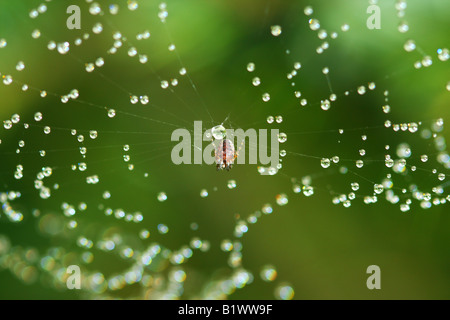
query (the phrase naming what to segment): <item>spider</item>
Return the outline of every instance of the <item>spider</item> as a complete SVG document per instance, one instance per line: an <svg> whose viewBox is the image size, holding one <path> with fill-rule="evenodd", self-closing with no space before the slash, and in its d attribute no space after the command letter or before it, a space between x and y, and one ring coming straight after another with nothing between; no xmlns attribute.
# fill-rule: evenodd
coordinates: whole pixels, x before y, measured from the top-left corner
<svg viewBox="0 0 450 320"><path fill-rule="evenodd" d="M235 151L234 145L232 141L228 139L224 139L219 142L215 149L215 158L217 171L226 169L225 170L229 171L234 163L235 159L239 156L239 152L243 145L245 140L243 141L241 145L237 151Z"/></svg>

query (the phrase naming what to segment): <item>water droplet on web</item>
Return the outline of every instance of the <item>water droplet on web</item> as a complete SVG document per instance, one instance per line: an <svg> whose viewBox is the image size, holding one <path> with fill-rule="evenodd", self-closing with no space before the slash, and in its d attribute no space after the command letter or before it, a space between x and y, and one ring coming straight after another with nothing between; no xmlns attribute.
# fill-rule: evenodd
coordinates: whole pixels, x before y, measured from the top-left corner
<svg viewBox="0 0 450 320"><path fill-rule="evenodd" d="M398 28L399 32L404 33L405 33L409 30L409 26L408 26L407 22L403 21L399 24Z"/></svg>
<svg viewBox="0 0 450 320"><path fill-rule="evenodd" d="M226 136L226 129L221 125L220 125L213 127L211 130L212 134L215 139L220 140L224 139Z"/></svg>
<svg viewBox="0 0 450 320"><path fill-rule="evenodd" d="M150 236L150 232L148 230L144 229L145 230L141 230L139 234L139 237L142 239L148 239Z"/></svg>
<svg viewBox="0 0 450 320"><path fill-rule="evenodd" d="M136 10L138 7L138 2L134 0L128 0L128 5L127 5L129 10L132 11Z"/></svg>
<svg viewBox="0 0 450 320"><path fill-rule="evenodd" d="M329 158L325 158L321 159L321 165L323 168L327 168L330 167L331 162Z"/></svg>
<svg viewBox="0 0 450 320"><path fill-rule="evenodd" d="M320 28L320 24L319 20L315 19L310 19L309 22L310 29L316 31L314 30L318 30Z"/></svg>
<svg viewBox="0 0 450 320"><path fill-rule="evenodd" d="M275 26L271 26L271 33L272 35L277 37L278 36L282 33L282 29L281 26L277 25L273 25Z"/></svg>
<svg viewBox="0 0 450 320"><path fill-rule="evenodd" d="M131 47L128 51L128 55L131 57L134 57L137 53L137 51L135 47Z"/></svg>
<svg viewBox="0 0 450 320"><path fill-rule="evenodd" d="M95 2L94 3L93 2L89 8L89 13L92 15L97 15L101 12L101 8L99 4Z"/></svg>
<svg viewBox="0 0 450 320"><path fill-rule="evenodd" d="M0 48L2 48L6 47L7 43L7 41L3 38L1 39L0 40Z"/></svg>
<svg viewBox="0 0 450 320"><path fill-rule="evenodd" d="M146 95L142 96L141 95L140 100L141 104L145 105L149 103L149 97Z"/></svg>
<svg viewBox="0 0 450 320"><path fill-rule="evenodd" d="M100 23L96 23L93 27L92 29L93 33L98 34L102 32L103 30L103 25Z"/></svg>
<svg viewBox="0 0 450 320"><path fill-rule="evenodd" d="M97 67L102 67L104 64L104 59L101 57L100 57L96 59L95 64Z"/></svg>
<svg viewBox="0 0 450 320"><path fill-rule="evenodd" d="M247 71L249 72L253 72L255 69L255 64L251 62L247 64Z"/></svg>
<svg viewBox="0 0 450 320"><path fill-rule="evenodd" d="M309 16L313 14L313 8L310 6L308 6L304 8L304 14L307 16Z"/></svg>
<svg viewBox="0 0 450 320"><path fill-rule="evenodd" d="M287 141L287 137L286 133L282 133L284 132L278 134L278 141L281 143L283 143Z"/></svg>
<svg viewBox="0 0 450 320"><path fill-rule="evenodd" d="M264 102L268 102L270 99L270 95L269 93L265 93L262 95L262 99Z"/></svg>
<svg viewBox="0 0 450 320"><path fill-rule="evenodd" d="M327 98L326 100L321 101L321 109L325 111L329 110L331 106L330 102Z"/></svg>
<svg viewBox="0 0 450 320"><path fill-rule="evenodd" d="M130 101L132 104L136 104L139 100L137 96L134 95L130 97Z"/></svg>
<svg viewBox="0 0 450 320"><path fill-rule="evenodd" d="M11 120L14 124L18 123L20 120L20 116L18 114L14 114L13 116L12 114Z"/></svg>
<svg viewBox="0 0 450 320"><path fill-rule="evenodd" d="M8 130L12 128L12 124L13 125L11 120L5 120L3 123L4 128Z"/></svg>
<svg viewBox="0 0 450 320"><path fill-rule="evenodd" d="M65 54L69 51L70 47L70 44L68 42L64 42L62 43L58 43L57 46L57 51L61 54Z"/></svg>
<svg viewBox="0 0 450 320"><path fill-rule="evenodd" d="M319 31L318 34L318 38L322 40L326 38L328 35L326 31L327 30L323 30L323 29Z"/></svg>
<svg viewBox="0 0 450 320"><path fill-rule="evenodd" d="M111 4L109 7L109 10L110 14L115 15L119 12L119 6L115 4Z"/></svg>
<svg viewBox="0 0 450 320"><path fill-rule="evenodd" d="M261 82L260 78L259 77L255 77L254 79L253 77L252 84L255 86L259 86Z"/></svg>
<svg viewBox="0 0 450 320"><path fill-rule="evenodd" d="M162 234L167 234L169 230L169 229L166 225L162 224L159 224L157 227L159 233Z"/></svg>
<svg viewBox="0 0 450 320"><path fill-rule="evenodd" d="M32 33L32 35L31 33L32 38L37 39L41 36L41 32L37 29L35 29Z"/></svg>
<svg viewBox="0 0 450 320"><path fill-rule="evenodd" d="M366 90L365 86L359 86L357 89L358 94L363 95L366 93Z"/></svg>
<svg viewBox="0 0 450 320"><path fill-rule="evenodd" d="M109 118L111 118L115 117L116 113L114 109L109 109L107 114Z"/></svg>
<svg viewBox="0 0 450 320"><path fill-rule="evenodd" d="M83 162L81 163L79 163L78 166L79 171L85 171L87 168L87 164Z"/></svg>
<svg viewBox="0 0 450 320"><path fill-rule="evenodd" d="M85 66L85 70L90 73L91 72L93 72L95 68L95 65L92 63L87 63Z"/></svg>
<svg viewBox="0 0 450 320"><path fill-rule="evenodd" d="M228 189L232 189L236 188L237 184L235 180L229 180L227 184Z"/></svg>
<svg viewBox="0 0 450 320"><path fill-rule="evenodd" d="M165 80L164 80L162 81L161 82L161 88L166 89L169 87L169 82Z"/></svg>
<svg viewBox="0 0 450 320"><path fill-rule="evenodd" d="M438 55L439 60L443 61L447 61L450 57L450 53L448 49L446 48L442 49L438 49L438 51L437 49Z"/></svg>
<svg viewBox="0 0 450 320"><path fill-rule="evenodd" d="M157 196L158 201L163 202L167 200L167 196L165 192L160 192Z"/></svg>
<svg viewBox="0 0 450 320"><path fill-rule="evenodd" d="M4 76L3 77L3 83L6 85L10 85L13 81L13 80L12 76L8 75Z"/></svg>
<svg viewBox="0 0 450 320"><path fill-rule="evenodd" d="M148 58L147 55L139 55L139 62L143 64L144 64L148 62Z"/></svg>
<svg viewBox="0 0 450 320"><path fill-rule="evenodd" d="M352 184L351 182L351 187L353 191L358 191L359 189L359 184L357 182L353 182Z"/></svg>
<svg viewBox="0 0 450 320"><path fill-rule="evenodd" d="M381 194L384 190L384 189L383 185L379 184L375 184L374 187L374 192L377 194Z"/></svg>
<svg viewBox="0 0 450 320"><path fill-rule="evenodd" d="M280 285L282 286L278 286L275 290L275 297L280 300L292 300L294 296L294 289L289 285Z"/></svg>
<svg viewBox="0 0 450 320"><path fill-rule="evenodd" d="M357 168L361 168L365 165L364 164L363 160L357 160L356 162L356 166Z"/></svg>
<svg viewBox="0 0 450 320"><path fill-rule="evenodd" d="M432 65L432 58L429 56L425 56L422 60L422 62L421 60L423 66L426 67L428 67Z"/></svg>
<svg viewBox="0 0 450 320"><path fill-rule="evenodd" d="M399 157L404 158L409 158L412 154L410 146L406 143L402 143L398 145L397 150L396 152Z"/></svg>

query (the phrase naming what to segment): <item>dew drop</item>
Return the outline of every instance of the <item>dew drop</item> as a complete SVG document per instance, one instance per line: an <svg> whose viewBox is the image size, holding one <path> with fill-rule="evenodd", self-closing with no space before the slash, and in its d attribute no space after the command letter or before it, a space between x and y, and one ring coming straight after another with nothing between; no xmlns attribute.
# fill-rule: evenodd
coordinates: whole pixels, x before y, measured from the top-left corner
<svg viewBox="0 0 450 320"><path fill-rule="evenodd" d="M107 114L109 118L114 118L116 114L116 111L113 109L109 109Z"/></svg>
<svg viewBox="0 0 450 320"><path fill-rule="evenodd" d="M12 121L10 120L5 120L3 123L4 128L8 130L12 128Z"/></svg>
<svg viewBox="0 0 450 320"><path fill-rule="evenodd" d="M320 28L320 24L319 20L315 19L310 19L309 22L310 29L316 31L314 30L318 30Z"/></svg>
<svg viewBox="0 0 450 320"><path fill-rule="evenodd" d="M313 14L313 8L310 6L308 6L304 8L304 14L307 16L309 16Z"/></svg>
<svg viewBox="0 0 450 320"><path fill-rule="evenodd" d="M271 34L276 37L280 35L282 33L282 29L281 26L277 25L273 25L275 26L271 26Z"/></svg>
<svg viewBox="0 0 450 320"><path fill-rule="evenodd" d="M67 42L63 42L65 43L58 43L57 46L57 51L61 54L66 54L70 49L70 44Z"/></svg>
<svg viewBox="0 0 450 320"><path fill-rule="evenodd" d="M226 129L221 125L220 125L213 127L211 130L212 134L215 139L220 140L224 139L226 136Z"/></svg>
<svg viewBox="0 0 450 320"><path fill-rule="evenodd" d="M357 168L361 168L365 165L364 164L363 160L357 160L356 162L356 166Z"/></svg>
<svg viewBox="0 0 450 320"><path fill-rule="evenodd" d="M235 180L229 180L227 183L227 185L228 189L232 189L236 188L237 184Z"/></svg>
<svg viewBox="0 0 450 320"><path fill-rule="evenodd" d="M278 286L275 290L275 297L280 300L292 300L294 296L294 289L289 285L280 285L282 286Z"/></svg>
<svg viewBox="0 0 450 320"><path fill-rule="evenodd" d="M321 165L323 168L327 168L330 167L331 162L329 158L325 158L321 159Z"/></svg>
<svg viewBox="0 0 450 320"><path fill-rule="evenodd" d="M167 200L167 196L165 192L160 192L157 196L158 201L163 202Z"/></svg>
<svg viewBox="0 0 450 320"><path fill-rule="evenodd" d="M24 70L25 66L24 62L23 61L19 61L16 66L16 70L20 71Z"/></svg>
<svg viewBox="0 0 450 320"><path fill-rule="evenodd" d="M282 133L284 132L278 134L278 141L281 143L283 143L287 141L287 137L286 133Z"/></svg>
<svg viewBox="0 0 450 320"><path fill-rule="evenodd" d="M91 72L93 72L95 68L95 65L92 63L88 63L86 64L85 65L85 70L90 73Z"/></svg>

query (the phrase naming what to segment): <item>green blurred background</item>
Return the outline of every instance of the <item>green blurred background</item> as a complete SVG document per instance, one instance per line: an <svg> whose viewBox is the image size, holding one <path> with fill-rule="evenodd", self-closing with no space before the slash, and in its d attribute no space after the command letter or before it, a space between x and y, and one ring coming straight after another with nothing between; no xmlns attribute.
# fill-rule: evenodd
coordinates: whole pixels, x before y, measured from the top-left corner
<svg viewBox="0 0 450 320"><path fill-rule="evenodd" d="M87 203L88 209L79 216L80 233L95 238L105 226L136 235L144 226L150 230L152 239L172 249L188 243L194 235L211 242L210 252L196 254L187 264L186 293L197 291L197 285L229 271L226 254L220 250L221 240L232 239L237 214L245 218L268 202L274 206L274 213L261 218L243 237L243 265L255 275L254 283L231 295L230 299L272 299L276 283L287 281L294 287L296 299L450 299L450 220L447 204L423 211L415 201L407 213L379 197L379 202L370 206L356 199L350 208L332 205L330 192L349 193L351 182L359 181L361 194L371 194L372 184L351 174L338 174L338 165L326 170L320 167L319 160L295 156L292 152L324 157L338 155L343 159L359 159L358 150L364 148L372 159L384 159L386 143L394 149L401 142L409 142L414 156L435 153L430 141L421 139L418 134L398 133L381 127L386 119L398 123L414 121L429 125L436 118L449 119L448 63L437 60L436 49L449 47L449 1L408 1L405 19L411 28L405 35L396 30L399 22L393 1L380 1L382 30L367 30L367 1L277 1L255 0L236 1L176 0L166 1L169 13L166 29L157 16L159 3L141 0L137 11L126 10L126 1L120 1L121 12L116 16L90 16L87 3L82 3L82 30L66 30L68 1L49 2L47 13L31 20L27 15L39 2L2 0L0 7L0 37L8 40L8 46L0 51L0 73L13 75L14 79L53 93L65 94L76 87L80 92L80 99L102 107L72 102L63 104L52 94L42 100L37 92L22 93L19 86L0 86L0 119L8 119L14 113L20 114L23 122L30 122L37 110L45 114L41 124L53 127L51 135L43 135L41 127L33 127L26 131L21 127L0 131L1 171L2 190L20 190L24 196L13 204L24 212L23 223L14 224L0 219L0 232L10 238L13 245L37 248L43 255L50 246L62 246L69 252L84 252L66 232L54 237L41 232L39 219L31 216L32 209L38 208L42 214L61 216L61 203ZM237 166L229 172L217 172L213 166L176 166L170 163L171 133L174 128L192 125L194 120L202 120L206 124L219 124L228 116L234 128L272 128L265 121L268 115L283 115L284 121L276 127L288 134L283 169L275 176L260 176L254 165ZM0 298L58 299L84 297L76 292L52 290L43 279L26 285L5 269L0 274ZM309 28L303 8L312 4L315 17L328 32L337 31L339 36L321 56L314 51L322 42ZM105 51L112 46L112 32L119 29L141 52L148 54L149 62L144 65L127 56L127 44L115 55L108 56ZM50 199L42 200L32 184L36 173L44 164L56 168L48 184L59 183L60 187ZM80 161L79 144L70 133L71 127L85 133L93 129L100 131L96 140L86 139L88 171L83 175L69 168ZM144 213L144 222L139 226L113 220L96 208L101 205ZM166 50L172 42L198 89L197 95L187 79L180 76L176 94L160 88L160 80L175 77L181 67L176 53ZM424 192L439 183L435 176L425 172L395 178L395 185L400 188L416 182ZM122 260L93 252L96 258L87 268L111 274L125 268ZM409 54L402 49L406 39L414 39L421 50L433 57L433 66L415 71L413 63L423 57L416 51ZM293 193L291 179L311 175L316 189L313 198ZM358 173L370 180L380 182L390 170L381 162L364 166ZM366 268L373 264L380 266L382 289L370 291L366 286ZM330 79L334 91L340 95L327 113L317 103L331 94L321 68L330 67ZM279 276L273 284L259 280L259 269L266 264L275 264ZM45 48L49 40L71 42L70 55L60 55ZM375 80L378 89L361 96L354 93L347 97L341 94ZM101 56L106 59L100 73L85 73L84 64ZM128 93L149 95L152 105L131 105ZM297 60L303 64L293 88L286 76ZM19 181L13 179L14 168L20 162L30 174ZM134 171L128 170L123 158L124 144L129 144ZM286 192L289 204L280 208L275 203L275 195ZM92 36L79 47L73 46L73 39L89 31ZM293 90L300 90L311 104L302 108ZM100 35L92 35L91 28L97 20L103 22L104 30ZM389 91L390 115L382 112L385 89ZM84 177L93 174L100 175L100 184L87 185ZM148 41L136 41L134 36L148 29L152 35ZM270 25L281 25L283 32L278 38L270 34ZM25 139L27 151L20 154L14 152L20 139ZM166 223L171 231L166 235L158 234L156 225ZM115 118L109 119L103 106L120 111ZM257 75L262 79L261 87L253 87L250 80ZM26 65L25 71L17 72L14 65L22 59ZM373 127L381 128L353 130L340 135L334 130ZM248 62L256 63L254 75L245 71ZM416 164L429 170L438 167L434 161L424 164ZM268 103L261 102L261 94L267 91L272 97ZM237 188L229 190L226 184L229 179L237 180ZM156 195L163 190L169 199L159 203ZM32 39L31 32L37 28L43 33L39 39ZM210 191L207 199L199 196L201 188ZM101 198L106 189L113 195L108 201ZM348 33L339 31L344 22L350 25ZM41 158L36 150L48 150L46 158ZM122 293L122 297L134 296L131 289ZM199 227L196 232L189 228L194 221ZM98 1L106 10L109 1Z"/></svg>

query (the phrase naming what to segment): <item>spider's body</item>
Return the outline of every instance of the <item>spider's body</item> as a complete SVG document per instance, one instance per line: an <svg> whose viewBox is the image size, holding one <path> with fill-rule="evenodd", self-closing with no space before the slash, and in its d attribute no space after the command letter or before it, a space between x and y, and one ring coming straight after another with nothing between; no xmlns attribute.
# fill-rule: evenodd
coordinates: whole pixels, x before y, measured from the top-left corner
<svg viewBox="0 0 450 320"><path fill-rule="evenodd" d="M215 150L215 159L217 167L217 170L221 170L226 169L228 172L231 168L233 163L237 156L237 154L235 151L234 145L232 141L228 139L223 139L218 145Z"/></svg>

